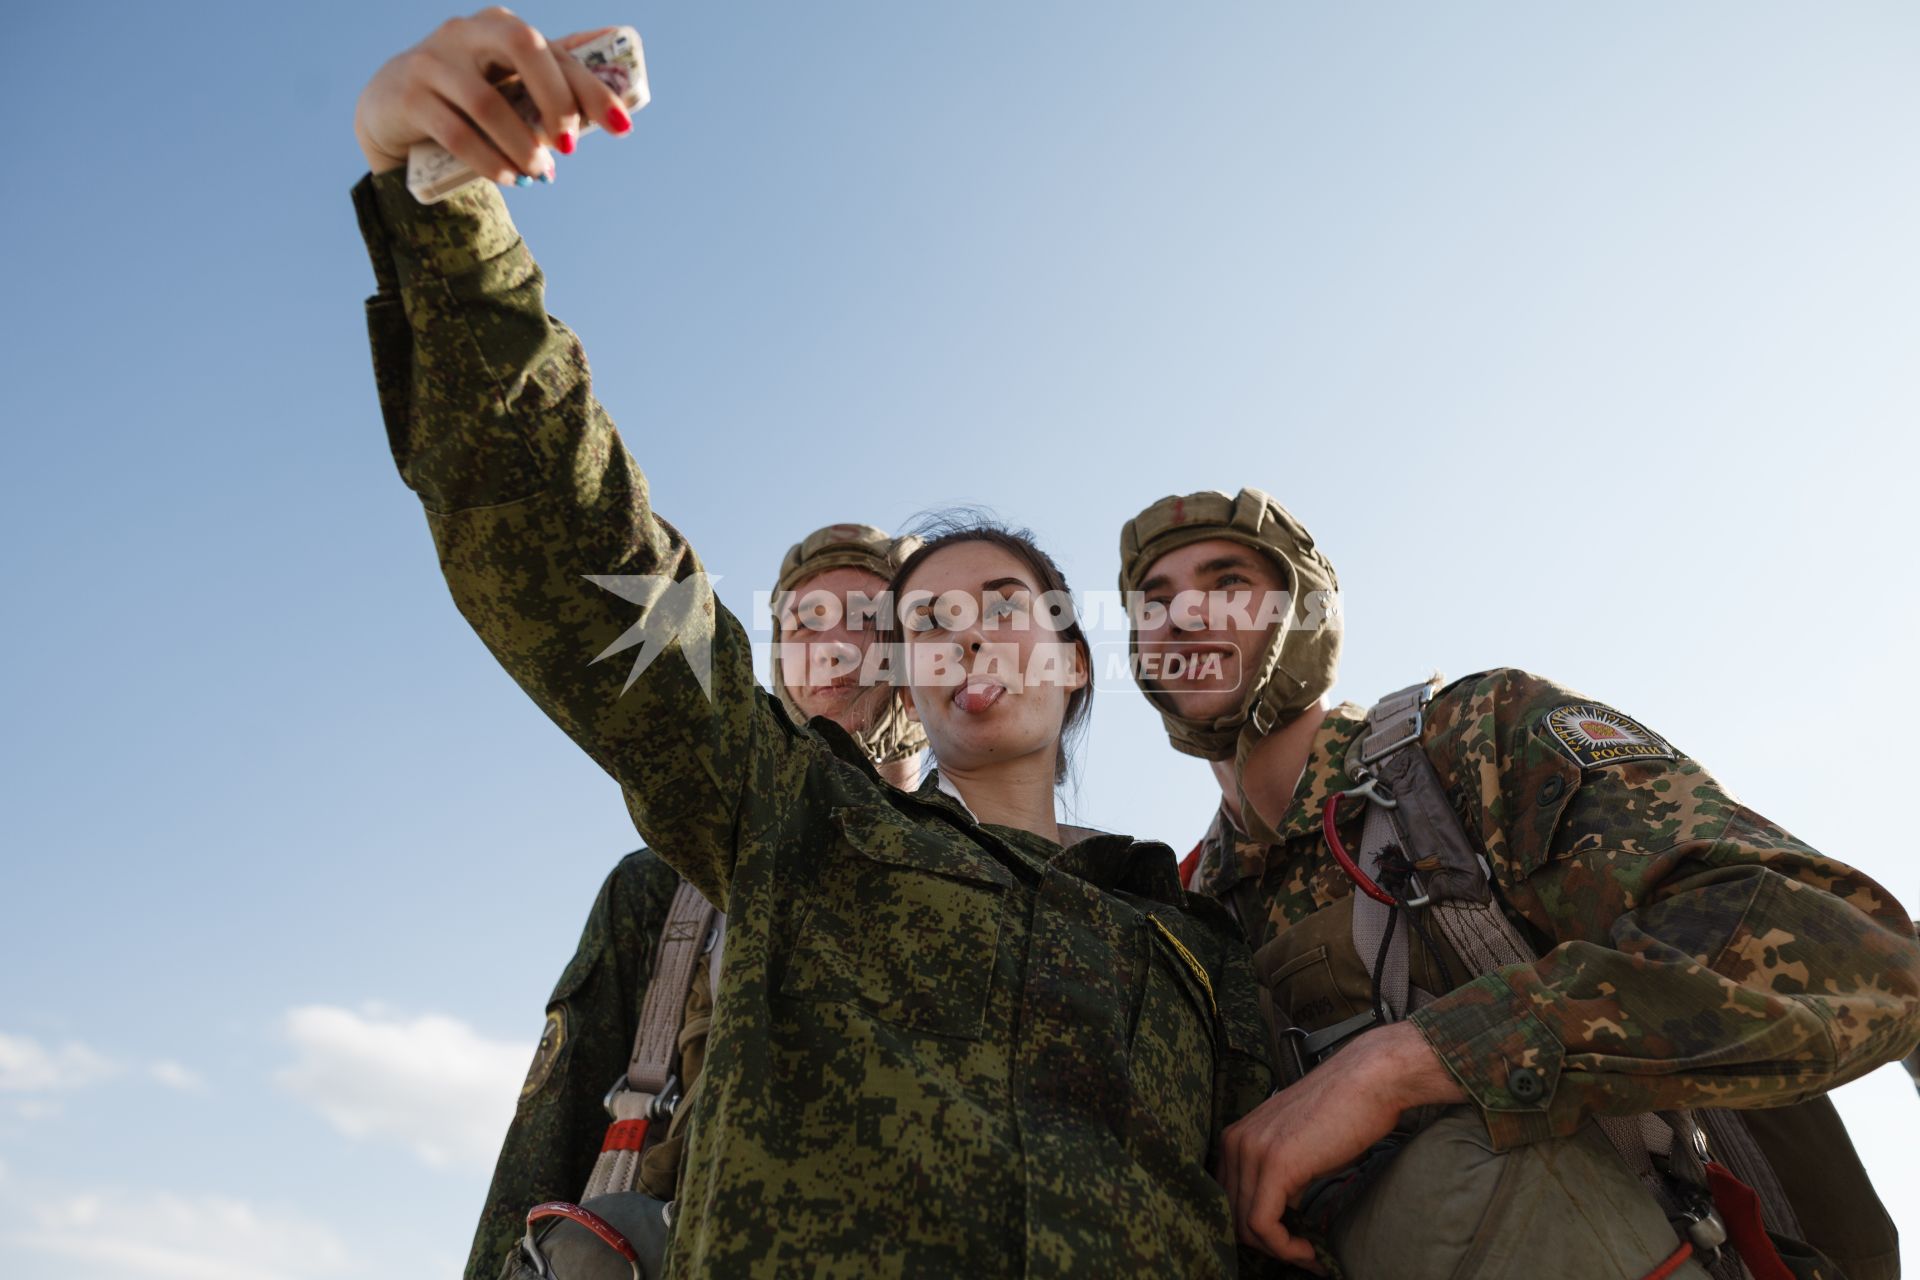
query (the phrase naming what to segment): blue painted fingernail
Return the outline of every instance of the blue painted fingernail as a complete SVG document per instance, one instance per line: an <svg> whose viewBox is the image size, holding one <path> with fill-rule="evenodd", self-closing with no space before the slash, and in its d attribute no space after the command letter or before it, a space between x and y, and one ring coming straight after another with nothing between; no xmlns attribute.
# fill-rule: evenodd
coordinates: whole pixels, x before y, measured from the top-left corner
<svg viewBox="0 0 1920 1280"><path fill-rule="evenodd" d="M551 184L554 180L554 175L550 170L539 175L538 181L547 184Z"/></svg>
<svg viewBox="0 0 1920 1280"><path fill-rule="evenodd" d="M530 185L532 180L529 176L523 173L515 176L513 184L517 187L526 187Z"/></svg>

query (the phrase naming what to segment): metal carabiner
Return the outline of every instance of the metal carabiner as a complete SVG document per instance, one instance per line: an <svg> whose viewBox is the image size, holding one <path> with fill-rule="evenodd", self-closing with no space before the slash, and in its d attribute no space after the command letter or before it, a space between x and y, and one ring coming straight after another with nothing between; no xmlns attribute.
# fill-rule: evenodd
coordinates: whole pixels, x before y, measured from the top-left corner
<svg viewBox="0 0 1920 1280"><path fill-rule="evenodd" d="M1723 1219L1709 1198L1681 1212L1687 1238L1693 1246L1702 1265L1711 1267L1718 1258L1720 1251L1728 1242L1730 1234Z"/></svg>
<svg viewBox="0 0 1920 1280"><path fill-rule="evenodd" d="M1359 798L1378 804L1387 809L1397 808L1399 802L1377 775L1369 775L1358 785L1339 793L1341 798Z"/></svg>

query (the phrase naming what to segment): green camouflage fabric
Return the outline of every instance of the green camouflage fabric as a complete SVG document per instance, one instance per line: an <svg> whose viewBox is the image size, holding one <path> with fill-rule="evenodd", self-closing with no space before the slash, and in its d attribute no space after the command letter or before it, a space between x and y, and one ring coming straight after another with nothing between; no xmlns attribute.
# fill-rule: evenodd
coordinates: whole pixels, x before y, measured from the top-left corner
<svg viewBox="0 0 1920 1280"><path fill-rule="evenodd" d="M1772 1108L1812 1097L1900 1057L1920 1041L1920 950L1901 904L1872 880L1817 851L1735 800L1704 768L1682 755L1581 766L1548 730L1554 711L1591 700L1523 671L1500 670L1465 678L1435 695L1421 740L1467 831L1488 859L1499 894L1531 934L1542 960L1467 981L1410 1016L1484 1115L1502 1149L1575 1131L1588 1116L1693 1107ZM1353 887L1327 851L1320 824L1324 800L1348 784L1343 762L1365 716L1350 703L1333 710L1316 740L1293 802L1277 827L1285 842L1269 847L1247 840L1220 811L1206 837L1193 888L1224 900L1243 879L1255 878L1269 912L1256 948L1344 905ZM1315 964L1302 957L1279 967L1275 1001L1311 1031L1360 1011L1352 994L1307 980ZM1365 802L1353 800L1339 810L1339 834L1357 850ZM1508 1088L1509 1074L1524 1066L1544 1089L1525 1099Z"/></svg>
<svg viewBox="0 0 1920 1280"><path fill-rule="evenodd" d="M614 1081L625 1074L661 932L679 877L666 863L643 848L622 859L603 881L572 958L553 989L547 1012L560 1018L559 1046L549 1065L537 1055L498 1157L465 1269L465 1280L493 1280L524 1233L525 1214L533 1205L552 1200L577 1201L592 1170L609 1118L601 1102Z"/></svg>
<svg viewBox="0 0 1920 1280"><path fill-rule="evenodd" d="M679 875L644 848L624 858L601 886L576 952L547 1003L549 1025L503 1144L469 1255L466 1280L491 1280L518 1250L527 1208L547 1200L576 1200L594 1164L609 1117L603 1102L610 1085L625 1072L651 980L659 937ZM823 527L788 549L775 594L827 569L851 564L889 578L901 551L910 551L918 539L897 539L869 526L842 523ZM684 1143L680 1133L686 1116L676 1111L674 1128L648 1145L641 1187L658 1197L671 1200ZM698 994L691 994L682 1034L682 1111L690 1112L706 1036L688 1037L696 1018L705 1026L711 1003L703 965L696 971ZM918 726L899 717L856 736L876 762L884 763L921 750L926 742ZM781 684L777 652L772 673L775 691L792 717L806 719ZM543 1043L557 1037L557 1052ZM631 975L624 983L610 975Z"/></svg>
<svg viewBox="0 0 1920 1280"><path fill-rule="evenodd" d="M473 187L434 207L416 204L398 171L361 181L354 198L381 290L367 303L376 379L396 465L424 507L443 573L459 610L516 682L616 781L645 842L729 915L700 1104L691 1123L668 1275L1232 1275L1238 1262L1227 1199L1208 1171L1221 1129L1267 1095L1273 1081L1250 963L1235 927L1217 905L1182 892L1167 847L1099 834L1064 849L1030 833L974 821L930 781L914 794L887 787L854 741L828 721L798 727L755 681L746 631L714 597L690 546L652 509L644 479L592 393L579 341L544 311L542 278L492 186ZM674 643L636 675L626 656L595 663L642 612L585 575L664 575L692 597ZM709 695L692 658L711 655Z"/></svg>

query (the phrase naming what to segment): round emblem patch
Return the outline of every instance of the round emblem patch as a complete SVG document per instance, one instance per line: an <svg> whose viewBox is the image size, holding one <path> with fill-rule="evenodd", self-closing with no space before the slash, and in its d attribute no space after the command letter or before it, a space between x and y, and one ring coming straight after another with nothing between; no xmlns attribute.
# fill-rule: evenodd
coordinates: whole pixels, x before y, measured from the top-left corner
<svg viewBox="0 0 1920 1280"><path fill-rule="evenodd" d="M555 1008L548 1011L540 1040L520 1095L523 1100L537 1092L550 1076L566 1040L566 1025L564 1009Z"/></svg>
<svg viewBox="0 0 1920 1280"><path fill-rule="evenodd" d="M1584 768L1657 759L1672 760L1677 756L1671 745L1658 735L1624 714L1602 705L1589 703L1564 705L1552 711L1546 721L1551 736Z"/></svg>

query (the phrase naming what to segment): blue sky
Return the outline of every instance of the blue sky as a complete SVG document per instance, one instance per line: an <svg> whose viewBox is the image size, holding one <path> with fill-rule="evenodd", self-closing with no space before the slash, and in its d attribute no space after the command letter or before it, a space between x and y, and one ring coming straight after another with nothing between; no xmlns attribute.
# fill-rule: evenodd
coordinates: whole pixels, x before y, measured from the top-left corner
<svg viewBox="0 0 1920 1280"><path fill-rule="evenodd" d="M550 34L627 20L645 37L655 99L628 140L589 137L553 186L509 200L656 496L744 612L794 537L830 519L898 524L925 508L976 501L1035 528L1082 590L1111 587L1119 523L1165 492L1260 484L1302 516L1341 572L1351 630L1340 694L1363 702L1425 674L1521 665L1622 707L1713 767L1751 805L1920 905L1920 873L1893 809L1910 733L1920 175L1911 161L1920 14L1900 3L1556 7L1504 4L761 4L609 11L564 2L521 9ZM32 123L4 217L11 258L0 558L9 588L0 764L0 1237L24 1277L413 1277L456 1272L544 1002L605 870L636 842L614 787L497 670L446 600L419 509L393 473L372 394L360 303L372 285L346 193L362 167L349 127L359 86L449 11L389 5L32 8L18 13L8 118ZM1170 752L1137 694L1103 688L1070 807L1085 822L1191 845L1212 807L1206 770ZM1920 1099L1892 1067L1837 1095L1889 1204L1920 1241Z"/></svg>

